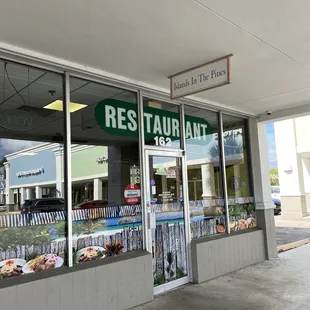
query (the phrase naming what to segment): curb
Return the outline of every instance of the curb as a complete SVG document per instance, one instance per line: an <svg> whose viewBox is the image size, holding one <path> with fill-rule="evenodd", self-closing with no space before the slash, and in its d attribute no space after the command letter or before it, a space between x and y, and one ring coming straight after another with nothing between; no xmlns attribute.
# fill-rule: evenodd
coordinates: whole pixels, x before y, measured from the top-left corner
<svg viewBox="0 0 310 310"><path fill-rule="evenodd" d="M310 239L305 239L301 240L294 242L283 245L277 247L277 252L280 253L296 248L310 243Z"/></svg>

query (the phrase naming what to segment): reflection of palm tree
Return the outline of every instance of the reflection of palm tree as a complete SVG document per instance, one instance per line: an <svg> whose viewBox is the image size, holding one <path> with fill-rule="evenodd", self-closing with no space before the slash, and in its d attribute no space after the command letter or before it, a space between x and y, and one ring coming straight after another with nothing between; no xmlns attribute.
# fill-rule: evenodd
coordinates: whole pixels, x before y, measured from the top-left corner
<svg viewBox="0 0 310 310"><path fill-rule="evenodd" d="M227 132L227 133L224 137L224 148L225 156L237 155L241 155L243 152L242 140L238 139L238 136L242 133L238 132L230 131L232 132ZM216 141L210 149L209 153L212 158L216 158L219 157L219 152L218 141Z"/></svg>

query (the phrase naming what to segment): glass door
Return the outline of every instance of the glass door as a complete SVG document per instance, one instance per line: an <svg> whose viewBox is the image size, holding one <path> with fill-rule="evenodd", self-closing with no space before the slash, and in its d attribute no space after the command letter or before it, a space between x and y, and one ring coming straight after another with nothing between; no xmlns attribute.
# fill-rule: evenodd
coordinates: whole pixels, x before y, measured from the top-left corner
<svg viewBox="0 0 310 310"><path fill-rule="evenodd" d="M153 265L154 293L156 294L188 282L189 281L188 272L187 240L186 235L183 192L182 155L177 152L146 151L147 171L147 199L148 229L149 246L152 253L153 261Z"/></svg>

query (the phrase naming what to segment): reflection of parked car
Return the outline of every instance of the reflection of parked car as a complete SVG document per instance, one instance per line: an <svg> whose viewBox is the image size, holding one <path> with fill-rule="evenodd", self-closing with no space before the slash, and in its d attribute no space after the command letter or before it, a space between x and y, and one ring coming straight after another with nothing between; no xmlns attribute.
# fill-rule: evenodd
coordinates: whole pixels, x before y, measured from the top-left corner
<svg viewBox="0 0 310 310"><path fill-rule="evenodd" d="M281 213L281 204L280 191L280 187L278 186L271 186L271 192L272 200L275 205L274 212L275 215L277 215Z"/></svg>
<svg viewBox="0 0 310 310"><path fill-rule="evenodd" d="M5 204L0 204L0 213L2 211L6 211L6 207Z"/></svg>
<svg viewBox="0 0 310 310"><path fill-rule="evenodd" d="M82 203L73 207L74 210L79 209L87 209L98 208L102 208L108 206L108 202L105 200L93 200L95 201L90 201Z"/></svg>
<svg viewBox="0 0 310 310"><path fill-rule="evenodd" d="M61 198L43 198L39 199L36 199L26 200L22 206L21 208L21 212L22 214L33 213L48 212L63 211L65 210L65 203L63 199Z"/></svg>

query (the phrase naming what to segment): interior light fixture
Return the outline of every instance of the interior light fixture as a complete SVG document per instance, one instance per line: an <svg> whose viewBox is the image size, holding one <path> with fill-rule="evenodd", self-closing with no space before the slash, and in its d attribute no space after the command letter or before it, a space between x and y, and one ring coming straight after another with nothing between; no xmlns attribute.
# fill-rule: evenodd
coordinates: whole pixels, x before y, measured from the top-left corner
<svg viewBox="0 0 310 310"><path fill-rule="evenodd" d="M148 101L149 108L150 107L158 109L161 109L162 108L161 103L154 101Z"/></svg>
<svg viewBox="0 0 310 310"><path fill-rule="evenodd" d="M53 110L58 111L63 111L63 101L61 100L56 100L43 107L45 109ZM73 113L86 107L87 107L87 105L78 103L70 102L70 113Z"/></svg>

